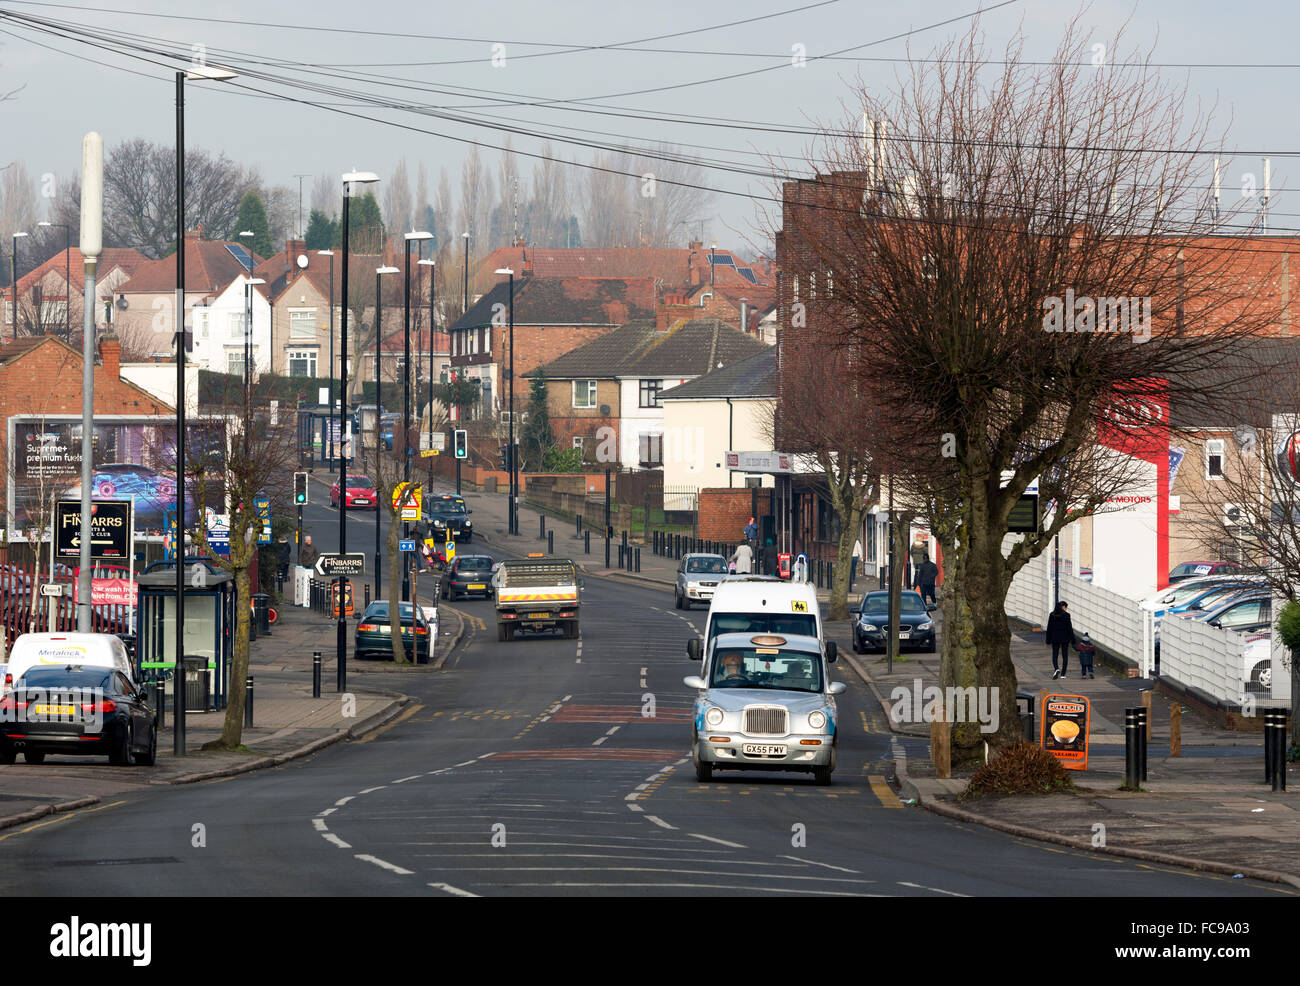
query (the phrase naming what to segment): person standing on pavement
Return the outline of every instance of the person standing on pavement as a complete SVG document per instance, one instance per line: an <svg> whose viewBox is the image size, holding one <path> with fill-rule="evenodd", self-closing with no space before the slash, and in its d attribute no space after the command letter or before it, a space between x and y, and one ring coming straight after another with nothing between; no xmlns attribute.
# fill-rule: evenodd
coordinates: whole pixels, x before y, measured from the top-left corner
<svg viewBox="0 0 1300 986"><path fill-rule="evenodd" d="M921 595L924 603L929 608L937 605L937 599L935 587L939 571L938 566L931 560L927 554L918 570L917 576Z"/></svg>
<svg viewBox="0 0 1300 986"><path fill-rule="evenodd" d="M918 570L928 556L928 547L918 531L913 542L909 549L909 553L912 566L911 580L907 588L918 588Z"/></svg>
<svg viewBox="0 0 1300 986"><path fill-rule="evenodd" d="M753 560L753 551L749 544L746 542L737 546L730 559L735 562L735 571L737 575L746 574L752 574Z"/></svg>
<svg viewBox="0 0 1300 986"><path fill-rule="evenodd" d="M752 551L757 545L758 533L758 529L755 518L751 516L748 523L744 526L743 535L745 540L750 546Z"/></svg>
<svg viewBox="0 0 1300 986"><path fill-rule="evenodd" d="M312 543L312 539L310 535L305 535L302 546L300 548L298 559L299 566L305 568L314 569L319 556L319 552Z"/></svg>
<svg viewBox="0 0 1300 986"><path fill-rule="evenodd" d="M771 576L775 576L779 574L778 567L778 554L773 538L767 538L765 547L762 552L762 566L763 574Z"/></svg>
<svg viewBox="0 0 1300 986"><path fill-rule="evenodd" d="M1057 603L1047 622L1046 633L1046 642L1052 646L1053 679L1067 677L1069 651L1075 640L1071 618L1067 610L1068 604L1062 601ZM1058 668L1058 652L1060 657Z"/></svg>

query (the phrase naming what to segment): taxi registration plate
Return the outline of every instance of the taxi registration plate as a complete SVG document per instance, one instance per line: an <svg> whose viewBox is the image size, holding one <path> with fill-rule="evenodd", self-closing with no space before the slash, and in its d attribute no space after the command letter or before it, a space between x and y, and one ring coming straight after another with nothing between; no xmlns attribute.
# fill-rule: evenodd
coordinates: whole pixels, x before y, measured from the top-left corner
<svg viewBox="0 0 1300 986"><path fill-rule="evenodd" d="M747 743L742 745L742 752L744 755L757 756L784 756L787 752L787 747L782 744L767 744Z"/></svg>

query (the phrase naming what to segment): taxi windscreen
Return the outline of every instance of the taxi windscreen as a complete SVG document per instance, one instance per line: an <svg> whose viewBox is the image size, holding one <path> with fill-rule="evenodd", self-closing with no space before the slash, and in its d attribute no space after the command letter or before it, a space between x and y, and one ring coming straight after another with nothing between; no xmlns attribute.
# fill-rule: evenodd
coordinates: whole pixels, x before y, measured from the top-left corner
<svg viewBox="0 0 1300 986"><path fill-rule="evenodd" d="M805 652L781 651L776 648L722 648L715 654L709 685L713 688L727 688L731 687L816 692L822 691L821 662L817 656Z"/></svg>

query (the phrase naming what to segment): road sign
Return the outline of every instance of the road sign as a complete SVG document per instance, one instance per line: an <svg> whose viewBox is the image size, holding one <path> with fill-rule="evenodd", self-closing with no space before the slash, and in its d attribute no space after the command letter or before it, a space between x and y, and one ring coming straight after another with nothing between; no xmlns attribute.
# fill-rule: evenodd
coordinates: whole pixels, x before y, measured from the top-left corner
<svg viewBox="0 0 1300 986"><path fill-rule="evenodd" d="M355 616L354 600L351 581L344 579L341 583L343 587L343 602L344 616ZM333 582L330 587L332 616L337 619L339 615L339 582Z"/></svg>
<svg viewBox="0 0 1300 986"><path fill-rule="evenodd" d="M395 509L400 509L400 519L406 521L419 520L421 516L422 488L420 484L409 484L405 482L396 485L393 494L393 504ZM411 486L411 491L408 502L403 503L403 497L407 495L407 486Z"/></svg>
<svg viewBox="0 0 1300 986"><path fill-rule="evenodd" d="M431 435L424 432L421 436L422 455L429 455L436 454L446 449L446 434L443 432L436 432Z"/></svg>
<svg viewBox="0 0 1300 986"><path fill-rule="evenodd" d="M206 535L208 544L213 553L225 557L230 557L229 545L230 531L228 515L221 515L213 513L207 517L207 528Z"/></svg>
<svg viewBox="0 0 1300 986"><path fill-rule="evenodd" d="M65 586L57 583L45 583L40 586L40 594L44 597L58 597L64 595Z"/></svg>
<svg viewBox="0 0 1300 986"><path fill-rule="evenodd" d="M456 546L454 540L449 538L445 543L444 556L448 564L455 559Z"/></svg>
<svg viewBox="0 0 1300 986"><path fill-rule="evenodd" d="M399 540L399 547L402 552L416 551L416 542L413 540Z"/></svg>
<svg viewBox="0 0 1300 986"><path fill-rule="evenodd" d="M435 449L427 449L420 452L420 457L431 457L439 455L439 450Z"/></svg>
<svg viewBox="0 0 1300 986"><path fill-rule="evenodd" d="M267 496L258 495L254 499L254 504L257 515L262 521L262 526L258 544L270 544L272 540L272 531L270 519L270 502Z"/></svg>
<svg viewBox="0 0 1300 986"><path fill-rule="evenodd" d="M315 568L317 573L325 577L352 576L364 575L365 569L365 553L322 553L318 558Z"/></svg>
<svg viewBox="0 0 1300 986"><path fill-rule="evenodd" d="M129 559L132 525L132 500L96 500L91 503L91 557ZM79 500L58 500L56 504L55 527L56 554L63 558L79 557L81 542L81 505Z"/></svg>

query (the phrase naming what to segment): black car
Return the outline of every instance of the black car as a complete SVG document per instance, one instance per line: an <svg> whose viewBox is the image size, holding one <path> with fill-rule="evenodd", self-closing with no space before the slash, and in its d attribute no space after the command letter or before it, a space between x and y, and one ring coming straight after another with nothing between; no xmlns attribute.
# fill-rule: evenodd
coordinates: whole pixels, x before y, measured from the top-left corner
<svg viewBox="0 0 1300 986"><path fill-rule="evenodd" d="M388 599L374 600L366 609L357 625L354 652L358 660L371 656L392 660L390 611ZM431 652L431 640L430 627L422 612L418 614L411 603L399 602L401 629L405 656L410 659L414 650L417 663L428 663Z"/></svg>
<svg viewBox="0 0 1300 986"><path fill-rule="evenodd" d="M20 679L15 691L0 701L0 763L12 764L20 751L28 764L41 764L49 753L75 756L107 755L111 764L153 766L156 760L157 730L155 712L146 705L146 695L118 670L76 665L31 667Z"/></svg>
<svg viewBox="0 0 1300 986"><path fill-rule="evenodd" d="M455 494L444 494L426 498L424 511L427 518L429 536L440 545L445 541L448 535L458 544L471 543L473 534L472 523L467 515L473 512L466 508L464 498Z"/></svg>
<svg viewBox="0 0 1300 986"><path fill-rule="evenodd" d="M463 595L480 595L487 600L493 596L492 576L493 559L489 556L467 555L456 557L445 569L442 576L442 594L446 599L454 600Z"/></svg>
<svg viewBox="0 0 1300 986"><path fill-rule="evenodd" d="M937 639L933 620L920 594L912 589L900 593L899 650L913 649L934 653L937 649ZM889 593L884 591L865 593L855 618L852 645L855 652L862 653L870 649L885 650L888 630Z"/></svg>

